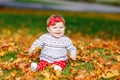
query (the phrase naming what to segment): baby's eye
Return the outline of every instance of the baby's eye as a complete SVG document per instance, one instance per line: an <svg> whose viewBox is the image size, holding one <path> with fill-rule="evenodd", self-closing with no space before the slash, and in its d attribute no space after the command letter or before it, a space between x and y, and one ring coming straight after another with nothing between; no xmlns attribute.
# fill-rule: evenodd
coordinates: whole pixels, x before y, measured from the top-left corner
<svg viewBox="0 0 120 80"><path fill-rule="evenodd" d="M59 28L63 28L65 27L61 27Z"/></svg>
<svg viewBox="0 0 120 80"><path fill-rule="evenodd" d="M58 27L53 27L55 29Z"/></svg>

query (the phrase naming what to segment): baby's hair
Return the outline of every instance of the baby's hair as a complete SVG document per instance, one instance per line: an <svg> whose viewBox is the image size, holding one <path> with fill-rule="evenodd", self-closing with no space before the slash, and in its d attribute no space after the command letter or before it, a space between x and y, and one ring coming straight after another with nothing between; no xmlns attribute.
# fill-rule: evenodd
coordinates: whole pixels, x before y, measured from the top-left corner
<svg viewBox="0 0 120 80"><path fill-rule="evenodd" d="M47 20L47 25L48 27L52 25L52 26L55 25L56 22L63 22L65 25L65 19L60 15L51 15Z"/></svg>

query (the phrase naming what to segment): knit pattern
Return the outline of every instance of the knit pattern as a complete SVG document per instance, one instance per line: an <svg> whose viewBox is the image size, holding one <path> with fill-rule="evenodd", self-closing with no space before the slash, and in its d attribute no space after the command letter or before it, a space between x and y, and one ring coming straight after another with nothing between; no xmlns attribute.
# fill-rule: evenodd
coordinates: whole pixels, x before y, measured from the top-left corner
<svg viewBox="0 0 120 80"><path fill-rule="evenodd" d="M70 53L71 54L76 56L76 49L74 45L73 45L71 41L67 36L63 35L63 36L59 38L55 38L48 33L47 33L45 34L44 34L37 39L32 45L30 49L31 50L33 50L37 47L42 47L43 49L41 52L40 56L40 60L44 60L48 62L48 63L52 63L56 61L67 60L68 59L67 54L69 51Z"/></svg>

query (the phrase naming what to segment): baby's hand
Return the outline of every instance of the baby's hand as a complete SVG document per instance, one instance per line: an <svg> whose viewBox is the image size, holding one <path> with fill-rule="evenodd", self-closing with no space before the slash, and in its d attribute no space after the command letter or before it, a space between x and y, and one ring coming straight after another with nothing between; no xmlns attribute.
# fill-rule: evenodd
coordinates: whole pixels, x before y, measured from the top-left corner
<svg viewBox="0 0 120 80"><path fill-rule="evenodd" d="M31 56L37 52L34 50L29 50L29 56Z"/></svg>
<svg viewBox="0 0 120 80"><path fill-rule="evenodd" d="M43 49L39 47L35 47L37 48L31 49L29 50L29 54L34 54L39 52Z"/></svg>
<svg viewBox="0 0 120 80"><path fill-rule="evenodd" d="M76 56L74 55L70 55L70 57L72 60L76 60Z"/></svg>

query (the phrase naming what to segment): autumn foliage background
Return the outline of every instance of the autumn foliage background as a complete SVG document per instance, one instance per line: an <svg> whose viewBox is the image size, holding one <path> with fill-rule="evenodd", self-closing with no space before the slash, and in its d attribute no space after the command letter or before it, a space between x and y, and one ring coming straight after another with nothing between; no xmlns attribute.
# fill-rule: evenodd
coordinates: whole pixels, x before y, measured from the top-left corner
<svg viewBox="0 0 120 80"><path fill-rule="evenodd" d="M57 11L31 10L19 9L19 10L11 8L1 8L0 15L0 80L119 80L120 78L120 16L119 14L101 13L92 13L82 12L84 13L76 12ZM70 37L77 49L77 60L73 61L69 59L69 64L68 62L67 67L60 76L59 72L55 72L49 64L45 70L38 72L32 72L29 67L30 67L30 63L33 61L38 62L39 58L38 57L40 49L35 55L31 56L28 56L28 50L33 42L35 40L41 35L46 32L47 32L46 27L46 21L48 17L49 16L53 14L59 14L65 17L67 29L65 34Z"/></svg>

